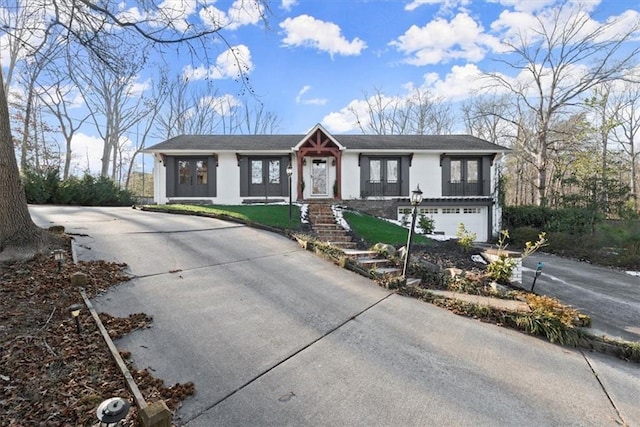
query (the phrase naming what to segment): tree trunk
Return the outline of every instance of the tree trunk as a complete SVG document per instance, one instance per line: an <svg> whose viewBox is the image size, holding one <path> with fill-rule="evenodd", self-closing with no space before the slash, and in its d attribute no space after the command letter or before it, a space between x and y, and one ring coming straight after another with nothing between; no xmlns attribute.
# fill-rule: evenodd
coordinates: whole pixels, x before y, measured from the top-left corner
<svg viewBox="0 0 640 427"><path fill-rule="evenodd" d="M0 262L27 259L31 258L37 254L46 252L57 243L61 244L61 239L58 239L36 226L31 219L13 148L9 117L8 103L5 91L0 89ZM0 70L0 87L4 87L2 74Z"/></svg>

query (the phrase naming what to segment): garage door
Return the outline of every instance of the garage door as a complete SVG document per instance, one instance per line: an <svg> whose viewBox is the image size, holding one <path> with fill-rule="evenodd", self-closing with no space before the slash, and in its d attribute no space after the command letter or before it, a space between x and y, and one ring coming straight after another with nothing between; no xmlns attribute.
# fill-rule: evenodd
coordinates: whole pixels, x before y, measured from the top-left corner
<svg viewBox="0 0 640 427"><path fill-rule="evenodd" d="M488 226L488 209L486 206L476 207L462 207L447 206L443 207L429 207L419 208L419 214L433 218L435 223L435 231L443 233L448 236L456 236L460 222L465 225L466 230L476 234L476 241L486 242L488 238L487 230ZM398 220L402 222L402 217L410 213L412 208L407 208L398 210Z"/></svg>
<svg viewBox="0 0 640 427"><path fill-rule="evenodd" d="M443 207L438 209L438 214L432 216L435 221L436 231L442 231L447 235L451 235L455 236L460 223L464 224L466 230L477 235L476 241L487 241L487 226L488 222L487 215L488 210L487 207Z"/></svg>

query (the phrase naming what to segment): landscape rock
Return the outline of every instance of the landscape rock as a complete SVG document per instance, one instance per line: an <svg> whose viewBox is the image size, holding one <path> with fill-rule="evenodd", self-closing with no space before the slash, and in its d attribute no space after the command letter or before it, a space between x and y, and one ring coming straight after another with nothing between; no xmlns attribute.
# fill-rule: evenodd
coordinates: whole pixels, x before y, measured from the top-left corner
<svg viewBox="0 0 640 427"><path fill-rule="evenodd" d="M376 243L373 248L376 252L383 254L388 257L392 257L396 256L397 252L394 246L389 244L381 243Z"/></svg>

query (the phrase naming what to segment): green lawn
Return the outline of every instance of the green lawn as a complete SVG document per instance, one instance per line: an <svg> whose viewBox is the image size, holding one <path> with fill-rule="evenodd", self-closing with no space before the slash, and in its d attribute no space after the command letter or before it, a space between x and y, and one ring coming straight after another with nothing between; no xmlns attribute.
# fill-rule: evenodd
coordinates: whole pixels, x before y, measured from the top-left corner
<svg viewBox="0 0 640 427"><path fill-rule="evenodd" d="M163 210L196 212L227 216L250 222L258 223L269 226L282 229L298 230L300 225L300 208L296 205L292 205L292 219L289 221L289 205L192 205L172 204L160 206ZM370 244L381 242L396 245L406 244L409 231L405 228L372 216L346 211L342 214L355 234ZM413 243L429 244L429 240L422 235L414 235Z"/></svg>
<svg viewBox="0 0 640 427"><path fill-rule="evenodd" d="M395 245L406 244L408 237L408 229L369 215L356 213L357 212L344 211L343 216L352 229L355 234L370 244L374 244L380 242ZM429 244L429 240L423 236L414 234L413 239L413 243L425 244Z"/></svg>
<svg viewBox="0 0 640 427"><path fill-rule="evenodd" d="M197 212L220 215L224 215L242 220L261 224L277 228L295 230L299 228L300 220L300 208L296 205L292 205L292 209L291 220L289 220L289 205L193 205L171 204L172 205L162 205L162 209L180 211Z"/></svg>

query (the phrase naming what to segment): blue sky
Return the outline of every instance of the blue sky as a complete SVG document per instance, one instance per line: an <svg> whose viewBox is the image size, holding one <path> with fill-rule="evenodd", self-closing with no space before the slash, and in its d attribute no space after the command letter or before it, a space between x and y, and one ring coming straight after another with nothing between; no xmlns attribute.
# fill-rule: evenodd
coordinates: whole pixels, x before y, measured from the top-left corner
<svg viewBox="0 0 640 427"><path fill-rule="evenodd" d="M366 96L378 91L389 97L406 97L414 89L420 89L455 105L468 98L484 85L478 78L482 71L513 72L501 66L499 60L507 58L502 42L530 29L537 18L548 22L551 8L561 3L554 0L271 0L267 29L249 0L244 0L243 10L237 7L243 0L160 0L165 12L179 17L177 23L195 22L215 28L220 25L227 44L221 42L214 46L215 66L207 67L194 56L186 54L163 58L163 63L170 64L174 73L188 76L193 85L207 86L213 96L247 101L237 80L237 64L228 53L229 45L242 58L251 87L266 110L278 116L278 134L303 134L319 122L332 133L360 133L351 110L363 111ZM592 20L587 25L593 28L610 19L620 19L622 27L640 19L640 0L588 0L581 4ZM90 170L96 173L103 146L97 132L86 125L73 141L76 171L86 170L88 158ZM125 0L120 5L120 16L136 18L141 13ZM141 90L151 91L147 73L141 73L137 84ZM577 6L575 1L566 0L565 11ZM458 120L454 133L464 132L462 121ZM637 47L640 37L629 43ZM153 139L147 146L161 141ZM165 52L176 52L165 47Z"/></svg>
<svg viewBox="0 0 640 427"><path fill-rule="evenodd" d="M269 18L270 30L265 30L259 21L223 31L230 45L242 45L244 55L250 55L249 81L268 111L276 113L280 120L280 133L303 133L318 122L333 132L357 132L347 107L361 108L365 95L379 89L388 96L405 96L411 87L429 90L433 95L454 102L466 99L479 84L477 77L480 71L499 70L499 63L494 60L504 55L500 41L513 36L533 22L535 16L543 16L558 2L551 0L504 0L482 1L456 0L287 0L273 3ZM627 20L638 19L640 1L634 0L587 1L586 7L596 25L612 17L624 16ZM220 78L216 82L221 90L234 93L231 79ZM212 4L217 10L228 15L231 2L219 0ZM195 69L198 64L189 64Z"/></svg>

